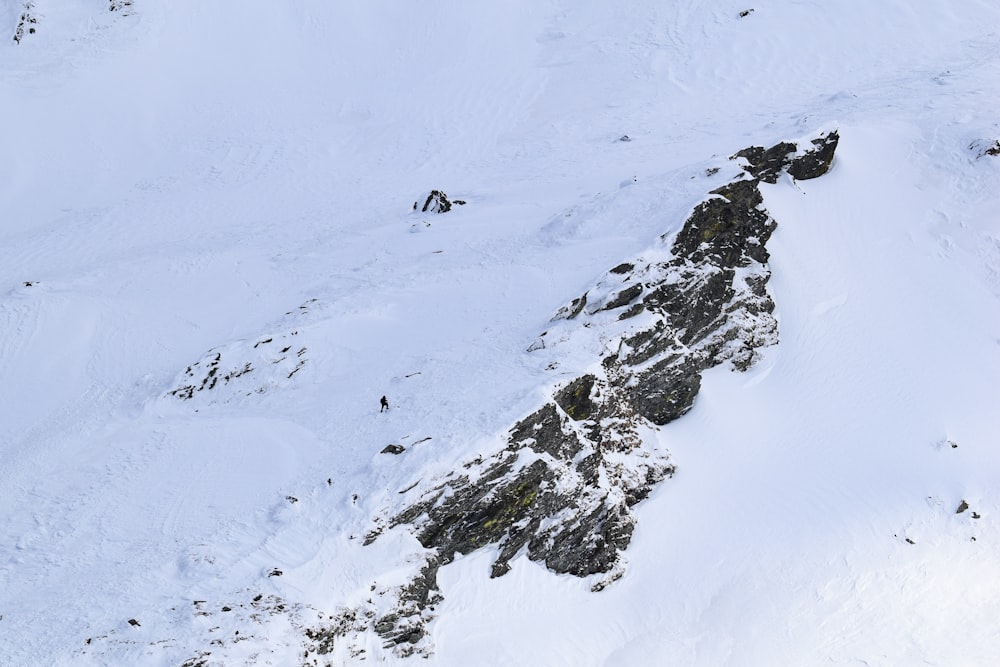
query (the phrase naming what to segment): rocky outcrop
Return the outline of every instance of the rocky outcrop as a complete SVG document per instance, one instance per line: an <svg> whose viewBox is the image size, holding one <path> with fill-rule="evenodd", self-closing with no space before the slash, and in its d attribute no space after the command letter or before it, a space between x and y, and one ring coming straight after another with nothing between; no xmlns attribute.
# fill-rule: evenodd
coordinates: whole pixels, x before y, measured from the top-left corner
<svg viewBox="0 0 1000 667"><path fill-rule="evenodd" d="M969 145L969 149L976 152L976 159L988 156L993 157L1000 156L1000 139L995 140L983 140L974 142Z"/></svg>
<svg viewBox="0 0 1000 667"><path fill-rule="evenodd" d="M786 170L794 179L805 180L818 177L826 173L829 168L839 141L838 131L831 131L811 141L809 145L801 146L794 143L782 142L768 149L760 147L751 147L740 151L734 155L733 159L742 158L747 161L746 169L756 178L768 183L775 183L779 174Z"/></svg>
<svg viewBox="0 0 1000 667"><path fill-rule="evenodd" d="M769 293L766 243L777 225L765 209L757 184L776 181L783 172L802 180L822 175L830 166L839 136L833 131L803 145L784 142L768 149L753 147L735 154L745 171L741 177L713 191L696 206L667 249L654 249L655 259L638 258L614 267L591 289L558 311L551 326L528 350L541 355L583 336L578 346L587 347L597 331L600 344L592 370L553 390L552 398L511 428L503 448L487 459L478 458L438 482L366 538L371 544L386 527L411 529L428 555L417 577L394 592L399 601L390 613L351 609L351 619L372 618L371 626L353 625L354 631L371 628L402 655L431 651L425 630L439 596L436 572L456 557L490 545L497 551L490 576L497 577L509 572L511 559L522 554L558 573L593 578L592 588L598 591L623 574L622 554L629 544L636 523L632 508L676 470L653 430L684 415L695 403L704 370L726 363L739 372L751 367L761 348L778 343L778 330ZM340 619L330 627L344 627Z"/></svg>
<svg viewBox="0 0 1000 667"><path fill-rule="evenodd" d="M450 211L453 205L463 205L467 202L458 199L454 200L450 200L444 192L439 190L432 190L425 196L413 203L413 210L425 213L429 212L434 213L445 213Z"/></svg>
<svg viewBox="0 0 1000 667"><path fill-rule="evenodd" d="M34 3L30 0L25 3L13 36L13 41L19 45L26 34L32 34L36 33L38 21L35 11Z"/></svg>
<svg viewBox="0 0 1000 667"><path fill-rule="evenodd" d="M237 341L212 349L199 360L189 365L175 380L171 389L166 392L166 397L192 402L198 406L226 403L286 386L299 376L309 361L308 334L304 325L309 319L312 311L321 309L322 305L314 299L286 314L286 323L295 327L261 335L253 339Z"/></svg>

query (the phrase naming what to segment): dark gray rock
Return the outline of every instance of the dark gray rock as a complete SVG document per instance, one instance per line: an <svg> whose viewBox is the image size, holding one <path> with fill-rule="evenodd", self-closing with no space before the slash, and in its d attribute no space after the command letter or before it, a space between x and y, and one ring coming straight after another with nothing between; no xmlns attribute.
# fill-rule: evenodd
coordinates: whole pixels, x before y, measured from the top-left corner
<svg viewBox="0 0 1000 667"><path fill-rule="evenodd" d="M816 178L825 174L830 168L839 140L839 133L835 131L812 141L812 148L792 160L788 167L788 173L797 180L804 180Z"/></svg>
<svg viewBox="0 0 1000 667"><path fill-rule="evenodd" d="M736 153L733 158L744 158L748 163L747 170L757 179L770 183L776 183L779 175L789 162L788 155L796 150L796 145L788 142L782 142L768 149L757 146L746 148Z"/></svg>
<svg viewBox="0 0 1000 667"><path fill-rule="evenodd" d="M701 385L701 365L695 360L686 360L679 364L675 358L668 357L638 376L638 381L630 390L630 397L634 404L639 415L658 425L664 425L678 418L690 410Z"/></svg>
<svg viewBox="0 0 1000 667"><path fill-rule="evenodd" d="M734 155L732 159L743 158L748 162L747 170L757 179L769 183L776 183L781 171L786 170L794 178L801 180L816 178L826 173L830 167L840 137L836 130L811 141L811 147L798 154L797 144L782 142L768 149L757 147L751 147L740 151Z"/></svg>
<svg viewBox="0 0 1000 667"><path fill-rule="evenodd" d="M576 330L599 327L604 346L598 370L579 376L554 391L551 400L511 427L505 448L485 459L480 457L440 481L389 520L389 527L408 526L429 554L419 574L409 585L396 589L397 606L368 625L390 645L420 652L438 594L436 571L456 557L490 545L498 551L490 576L504 576L512 558L521 553L554 571L579 576L604 575L592 588L599 591L622 575L621 554L628 546L636 523L631 508L675 470L669 456L653 438L642 439L640 429L667 424L688 412L694 405L705 370L728 362L734 370L743 371L753 364L760 348L778 343L773 301L768 293L767 242L777 225L762 205L759 182L775 182L785 170L810 179L828 170L838 140L834 132L813 141L805 151L786 141L769 149L749 148L736 155L746 160L746 175L712 191L692 212L674 239L668 261L622 263L607 272L594 293L611 295L601 307L586 312L587 293L560 309L554 320L579 320ZM616 317L611 311L633 305ZM641 326L631 319L644 312ZM558 325L572 330L575 325L567 321ZM549 345L537 345L532 350L549 350Z"/></svg>
<svg viewBox="0 0 1000 667"><path fill-rule="evenodd" d="M570 418L577 421L585 420L591 417L596 407L590 397L596 377L592 375L585 375L573 381L554 395L555 401Z"/></svg>
<svg viewBox="0 0 1000 667"><path fill-rule="evenodd" d="M445 213L450 211L453 205L464 205L466 202L462 200L451 201L443 191L437 190L432 190L423 199L421 205L421 200L415 201L412 207L414 211L437 213Z"/></svg>
<svg viewBox="0 0 1000 667"><path fill-rule="evenodd" d="M712 191L710 197L697 206L676 238L673 249L675 257L684 259L696 264L709 261L716 266L728 268L749 265L751 259L764 264L768 259L764 245L777 225L765 210L759 208L763 201L755 180L738 180Z"/></svg>
<svg viewBox="0 0 1000 667"><path fill-rule="evenodd" d="M604 305L600 310L612 310L626 306L642 293L643 289L642 284L637 283L617 294Z"/></svg>
<svg viewBox="0 0 1000 667"><path fill-rule="evenodd" d="M559 310L553 318L553 321L560 319L566 319L570 320L574 319L583 311L587 304L588 297L588 293L584 293L581 297L575 299L568 305Z"/></svg>
<svg viewBox="0 0 1000 667"><path fill-rule="evenodd" d="M640 303L634 304L628 309L620 314L618 319L623 320L631 318L636 316L644 312L645 308L644 304Z"/></svg>

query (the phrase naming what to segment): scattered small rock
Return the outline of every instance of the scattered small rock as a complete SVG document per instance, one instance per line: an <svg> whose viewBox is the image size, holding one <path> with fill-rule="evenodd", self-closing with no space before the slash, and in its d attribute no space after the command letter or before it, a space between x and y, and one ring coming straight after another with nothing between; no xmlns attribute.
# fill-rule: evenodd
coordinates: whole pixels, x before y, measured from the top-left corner
<svg viewBox="0 0 1000 667"><path fill-rule="evenodd" d="M24 287L31 287L35 285L34 281L26 281L23 283Z"/></svg>
<svg viewBox="0 0 1000 667"><path fill-rule="evenodd" d="M981 517L981 515L977 512L973 512L971 516L972 516L973 519L980 519Z"/></svg>
<svg viewBox="0 0 1000 667"><path fill-rule="evenodd" d="M712 168L707 168L705 171L705 175L708 176L712 176L716 174L720 171L720 167L710 167Z"/></svg>
<svg viewBox="0 0 1000 667"><path fill-rule="evenodd" d="M387 454L391 454L398 455L404 452L405 448L399 445L393 444L389 444L379 453Z"/></svg>
<svg viewBox="0 0 1000 667"><path fill-rule="evenodd" d="M630 142L631 140L630 136L626 134L624 134L617 140L620 142Z"/></svg>
<svg viewBox="0 0 1000 667"><path fill-rule="evenodd" d="M286 495L286 500L293 504L299 502L299 501L296 497L289 495L287 497Z"/></svg>
<svg viewBox="0 0 1000 667"><path fill-rule="evenodd" d="M189 659L182 663L181 667L207 667L208 664L207 659L212 653L205 651L207 652L200 652L198 656Z"/></svg>
<svg viewBox="0 0 1000 667"><path fill-rule="evenodd" d="M908 543L912 545L917 544L912 539L908 538L907 538L904 540Z"/></svg>
<svg viewBox="0 0 1000 667"><path fill-rule="evenodd" d="M960 514L968 510L970 508L969 507L968 503L964 500L962 500L956 511L956 514Z"/></svg>
<svg viewBox="0 0 1000 667"><path fill-rule="evenodd" d="M141 627L140 623L135 619L133 618L128 620L128 623L132 626L137 627Z"/></svg>
<svg viewBox="0 0 1000 667"><path fill-rule="evenodd" d="M742 18L748 17L750 14L754 12L754 8L750 8L740 12L739 15Z"/></svg>
<svg viewBox="0 0 1000 667"><path fill-rule="evenodd" d="M38 21L34 13L34 3L29 0L22 5L24 10L20 16L19 21L13 36L13 41L19 45L25 33L30 34L35 34Z"/></svg>
<svg viewBox="0 0 1000 667"><path fill-rule="evenodd" d="M283 571L277 568L272 568L268 573L267 577L272 577L281 576L283 575Z"/></svg>
<svg viewBox="0 0 1000 667"><path fill-rule="evenodd" d="M223 606L221 609L222 612L228 612L232 611L232 608L228 606Z"/></svg>

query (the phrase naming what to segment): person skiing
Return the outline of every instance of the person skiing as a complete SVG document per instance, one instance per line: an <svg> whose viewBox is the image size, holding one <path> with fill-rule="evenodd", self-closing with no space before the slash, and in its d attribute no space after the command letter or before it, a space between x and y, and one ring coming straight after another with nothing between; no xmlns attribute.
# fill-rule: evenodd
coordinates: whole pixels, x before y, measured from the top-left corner
<svg viewBox="0 0 1000 667"><path fill-rule="evenodd" d="M382 395L380 402L381 404L380 413L389 409L389 404L386 396Z"/></svg>

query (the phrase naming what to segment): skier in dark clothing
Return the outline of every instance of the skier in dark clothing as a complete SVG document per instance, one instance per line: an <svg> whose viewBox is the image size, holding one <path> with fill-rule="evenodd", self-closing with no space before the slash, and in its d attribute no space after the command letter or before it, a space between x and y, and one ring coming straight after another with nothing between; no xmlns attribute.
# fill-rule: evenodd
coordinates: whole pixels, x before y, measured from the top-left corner
<svg viewBox="0 0 1000 667"><path fill-rule="evenodd" d="M386 396L382 396L381 399L381 406L380 413L389 409L389 404Z"/></svg>

